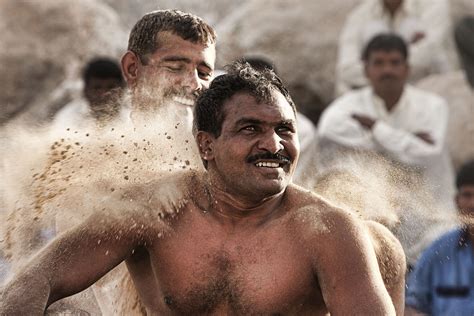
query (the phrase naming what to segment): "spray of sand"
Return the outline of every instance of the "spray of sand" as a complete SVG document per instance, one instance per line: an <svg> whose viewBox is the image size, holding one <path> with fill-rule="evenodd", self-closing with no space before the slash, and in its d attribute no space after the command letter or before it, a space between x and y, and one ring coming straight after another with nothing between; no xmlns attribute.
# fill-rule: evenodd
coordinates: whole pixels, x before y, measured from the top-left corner
<svg viewBox="0 0 474 316"><path fill-rule="evenodd" d="M353 211L362 218L376 221L387 227L395 234L402 244L410 264L415 263L421 251L438 236L451 228L459 222L456 211L451 208L447 208L433 195L420 170L402 165L372 152L353 151L334 148L327 159L323 157L318 165L319 169L314 172L303 185L311 189L336 206Z"/></svg>
<svg viewBox="0 0 474 316"><path fill-rule="evenodd" d="M120 216L120 212L132 205L142 211L155 214L155 219L159 221L160 215L178 210L186 201L186 196L179 184L173 182L175 172L202 168L192 136L189 111L173 105L154 108L154 113L146 112L134 113L132 122L112 122L99 126L92 124L86 128L79 130L68 128L52 130L46 127L29 130L23 127L11 126L4 129L2 176L4 181L0 189L3 193L1 220L1 249L13 264L13 272L41 247L48 238L83 221L94 212L105 212L113 216ZM417 172L400 167L378 156L365 153L334 153L331 168L315 170L306 186L336 205L356 212L363 218L381 222L392 230L402 242L409 258L415 254L429 242L415 243L419 238L434 239L429 231L433 224L441 224L443 230L454 223L453 212L439 209L435 200L427 192ZM102 312L106 314L138 314L142 311L130 279L123 266L120 266L95 286L94 292ZM164 93L145 91L143 103L153 102L160 105L155 96ZM134 196L119 195L125 191ZM438 235L441 230L436 230L431 234ZM318 225L317 215L313 221ZM165 186L154 185L165 182Z"/></svg>
<svg viewBox="0 0 474 316"><path fill-rule="evenodd" d="M151 112L133 116L133 122L110 122L99 126L93 123L80 130L66 127L62 129L45 127L32 130L19 126L8 126L2 131L5 141L1 143L4 155L1 170L3 182L2 187L1 235L0 244L3 255L12 265L12 272L17 270L53 236L82 222L94 212L104 212L112 216L120 216L120 212L133 208L143 212L153 213L153 219L158 221L167 213L179 210L186 201L186 193L175 180L177 172L200 169L201 164L191 132L190 109L174 104L158 107ZM139 310L137 303L131 303L134 293L130 294L131 282L123 266L97 286L95 292L102 310L112 314L126 307L115 305L118 301L128 302L129 310ZM111 291L118 290L125 283L127 291L110 295Z"/></svg>

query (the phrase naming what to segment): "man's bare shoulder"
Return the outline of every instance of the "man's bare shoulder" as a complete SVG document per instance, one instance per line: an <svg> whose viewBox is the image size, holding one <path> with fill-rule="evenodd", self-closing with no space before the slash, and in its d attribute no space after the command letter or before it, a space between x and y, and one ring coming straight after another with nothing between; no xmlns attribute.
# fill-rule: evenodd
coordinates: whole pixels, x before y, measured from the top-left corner
<svg viewBox="0 0 474 316"><path fill-rule="evenodd" d="M165 225L167 219L177 214L188 202L193 190L200 178L199 172L192 171L175 172L150 174L150 179L146 181L123 183L119 183L108 181L98 181L87 185L81 184L76 187L71 187L60 199L54 207L60 210L67 210L67 215L64 211L58 212L56 220L60 227L60 232L65 230L92 218L102 222L114 222L114 227L120 227L132 222L142 225L153 226Z"/></svg>
<svg viewBox="0 0 474 316"><path fill-rule="evenodd" d="M343 235L346 233L345 228L354 227L358 227L364 223L359 215L355 212L337 207L319 195L311 191L295 185L288 186L288 201L291 211L291 216L294 220L293 221L301 230L310 236L316 236L321 237L325 235L330 234L335 236L340 234Z"/></svg>

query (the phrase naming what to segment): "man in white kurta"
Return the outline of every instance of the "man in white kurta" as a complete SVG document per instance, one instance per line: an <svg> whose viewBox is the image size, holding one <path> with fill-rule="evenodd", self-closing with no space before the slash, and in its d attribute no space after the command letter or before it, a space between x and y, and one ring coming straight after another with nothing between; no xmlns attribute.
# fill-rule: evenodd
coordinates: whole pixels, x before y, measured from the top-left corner
<svg viewBox="0 0 474 316"><path fill-rule="evenodd" d="M368 83L364 75L360 52L367 42L375 35L385 32L392 32L399 35L409 44L411 53L410 62L412 67L411 80L415 81L430 74L444 72L455 69L458 63L452 38L452 27L449 4L447 0L364 0L350 13L340 34L337 64L336 69L336 89L339 95L351 89L366 86Z"/></svg>
<svg viewBox="0 0 474 316"><path fill-rule="evenodd" d="M428 194L439 209L454 212L452 201L454 194L454 175L445 143L448 118L448 107L443 99L435 95L418 89L405 83L409 73L409 67L407 62L408 52L402 39L396 35L384 34L371 39L363 54L365 61L365 70L370 86L362 89L349 92L332 103L323 114L318 125L318 132L321 154L327 157L331 146L335 146L375 152L396 163L417 171L421 176L417 190ZM413 191L413 200L422 199ZM333 161L341 157L334 155L329 160ZM410 208L421 207L410 202ZM432 217L435 213L433 209L431 214L425 214Z"/></svg>

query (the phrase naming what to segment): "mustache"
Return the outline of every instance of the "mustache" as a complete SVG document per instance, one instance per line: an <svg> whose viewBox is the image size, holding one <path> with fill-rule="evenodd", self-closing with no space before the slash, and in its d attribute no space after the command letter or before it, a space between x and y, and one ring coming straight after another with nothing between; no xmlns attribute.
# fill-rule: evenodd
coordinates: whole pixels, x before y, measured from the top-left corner
<svg viewBox="0 0 474 316"><path fill-rule="evenodd" d="M249 163L253 163L259 160L277 160L279 163L286 164L292 163L291 162L290 158L279 153L263 152L265 153L260 153L247 157L246 161Z"/></svg>
<svg viewBox="0 0 474 316"><path fill-rule="evenodd" d="M394 75L390 74L385 74L381 76L380 79L381 80L396 79L396 77Z"/></svg>

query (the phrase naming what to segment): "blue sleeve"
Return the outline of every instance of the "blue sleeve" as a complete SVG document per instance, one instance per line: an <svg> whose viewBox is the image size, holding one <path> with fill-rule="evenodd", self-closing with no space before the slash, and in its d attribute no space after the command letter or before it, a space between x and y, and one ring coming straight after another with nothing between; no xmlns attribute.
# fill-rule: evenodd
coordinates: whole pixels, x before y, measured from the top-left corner
<svg viewBox="0 0 474 316"><path fill-rule="evenodd" d="M433 269L432 265L433 261L431 249L427 249L422 255L415 267L415 268L410 274L407 283L405 304L423 313L431 314L432 304L432 277Z"/></svg>

